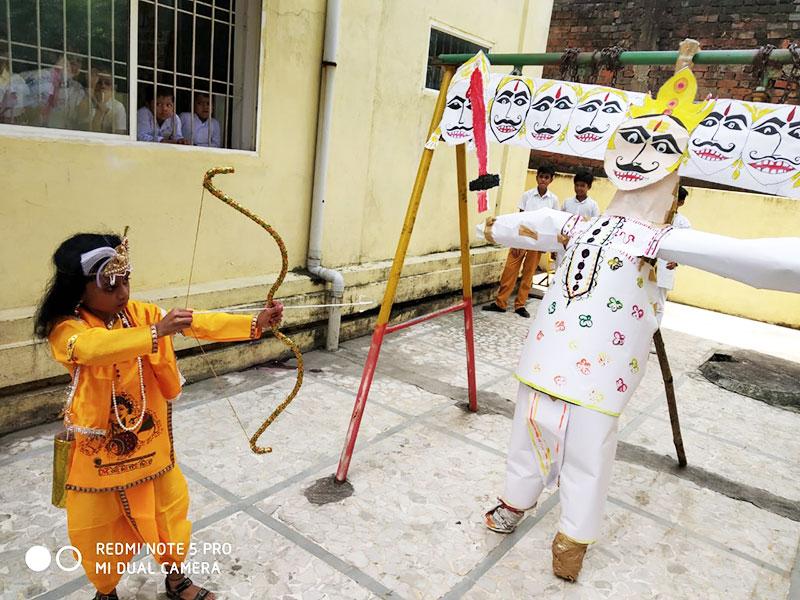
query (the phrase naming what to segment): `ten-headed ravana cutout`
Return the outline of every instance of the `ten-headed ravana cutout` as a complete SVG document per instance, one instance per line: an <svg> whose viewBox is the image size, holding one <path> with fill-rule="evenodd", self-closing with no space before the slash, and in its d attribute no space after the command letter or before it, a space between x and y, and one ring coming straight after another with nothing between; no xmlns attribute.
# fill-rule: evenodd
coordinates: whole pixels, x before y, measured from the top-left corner
<svg viewBox="0 0 800 600"><path fill-rule="evenodd" d="M482 52L458 69L447 91L447 105L441 122L426 144L430 149L441 139L452 145L473 141L472 108L466 96L471 72L476 68L482 71L486 85L487 138L491 143L510 144L578 157L605 160L607 174L619 189L636 189L650 184L677 170L679 175L735 187L800 199L800 107L724 99L695 103L696 83L689 69L681 70L661 88L657 97L607 87L495 73L488 78L489 63ZM677 113L668 106L671 101L682 106Z"/></svg>

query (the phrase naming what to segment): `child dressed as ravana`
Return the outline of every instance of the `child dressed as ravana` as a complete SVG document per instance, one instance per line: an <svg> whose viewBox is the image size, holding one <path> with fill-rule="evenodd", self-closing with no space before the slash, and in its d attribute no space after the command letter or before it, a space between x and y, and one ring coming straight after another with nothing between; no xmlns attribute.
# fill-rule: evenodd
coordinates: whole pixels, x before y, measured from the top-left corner
<svg viewBox="0 0 800 600"><path fill-rule="evenodd" d="M484 515L488 528L507 534L516 528L525 511L533 508L545 487L560 486L561 523L552 545L554 574L573 582L580 572L586 548L599 534L616 446L618 418L644 376L650 345L663 304L653 271L656 258L692 266L760 288L800 292L800 238L737 239L664 225L671 208L678 177L674 167L686 148L689 133L710 109L693 103L696 86L692 72L684 68L665 83L656 100L646 99L644 106L630 109L634 117L618 128L604 160L610 180L619 188L605 213L590 220L548 208L491 218L477 229L486 240L508 247L549 252L565 249L564 257L539 307L523 348L515 376L520 382L508 453L505 491L498 505Z"/></svg>

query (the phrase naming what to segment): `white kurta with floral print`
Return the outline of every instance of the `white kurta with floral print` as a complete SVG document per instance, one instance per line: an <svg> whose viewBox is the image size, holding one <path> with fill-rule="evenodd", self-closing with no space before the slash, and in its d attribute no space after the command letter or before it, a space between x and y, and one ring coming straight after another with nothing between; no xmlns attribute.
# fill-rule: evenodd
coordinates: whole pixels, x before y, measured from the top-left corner
<svg viewBox="0 0 800 600"><path fill-rule="evenodd" d="M669 228L617 216L603 215L587 222L576 216L567 221L561 231L569 240L564 258L557 270L554 283L548 288L526 340L516 373L520 381L551 396L614 416L619 415L644 375L652 337L658 326L656 315L661 309L661 299L656 283L650 276L652 269L650 259L655 257L660 240Z"/></svg>

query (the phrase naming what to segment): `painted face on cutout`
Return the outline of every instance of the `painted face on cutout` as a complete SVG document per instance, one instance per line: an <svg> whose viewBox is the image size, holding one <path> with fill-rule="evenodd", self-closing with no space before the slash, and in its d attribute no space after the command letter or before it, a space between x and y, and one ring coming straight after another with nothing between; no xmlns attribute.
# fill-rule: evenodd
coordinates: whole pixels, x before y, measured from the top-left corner
<svg viewBox="0 0 800 600"><path fill-rule="evenodd" d="M751 119L749 111L739 102L728 101L716 102L715 109L704 118L694 130L689 142L689 158L700 171L706 174L716 173L729 167L739 157L748 134Z"/></svg>
<svg viewBox="0 0 800 600"><path fill-rule="evenodd" d="M586 155L596 148L607 145L615 129L625 118L627 110L628 102L619 95L606 89L599 89L584 96L577 104L571 116L570 123L570 128L567 139L569 146L580 155Z"/></svg>
<svg viewBox="0 0 800 600"><path fill-rule="evenodd" d="M758 119L751 127L741 155L741 159L749 173L762 185L771 185L781 183L800 173L800 108L793 106L781 106Z"/></svg>
<svg viewBox="0 0 800 600"><path fill-rule="evenodd" d="M629 120L618 127L613 136L613 145L606 150L604 165L607 176L618 189L629 190L644 187L658 181L675 169L687 145L689 135L686 129L676 120L666 115L649 115Z"/></svg>
<svg viewBox="0 0 800 600"><path fill-rule="evenodd" d="M501 143L516 137L522 129L527 115L531 105L532 91L529 80L516 77L504 77L500 82L496 90L489 113L490 129L496 140Z"/></svg>
<svg viewBox="0 0 800 600"><path fill-rule="evenodd" d="M577 90L571 85L561 82L557 82L552 85L542 88L534 97L526 119L526 141L533 149L540 149L551 145L567 127L577 100Z"/></svg>
<svg viewBox="0 0 800 600"><path fill-rule="evenodd" d="M448 90L445 107L441 123L441 134L443 139L452 144L458 144L471 140L473 136L473 116L471 103L467 96L467 91L469 87L469 79L453 83Z"/></svg>

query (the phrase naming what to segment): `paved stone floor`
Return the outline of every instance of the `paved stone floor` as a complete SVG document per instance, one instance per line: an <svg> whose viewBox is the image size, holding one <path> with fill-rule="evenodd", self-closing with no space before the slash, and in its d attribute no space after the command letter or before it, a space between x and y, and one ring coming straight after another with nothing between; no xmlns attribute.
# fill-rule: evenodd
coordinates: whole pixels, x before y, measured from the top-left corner
<svg viewBox="0 0 800 600"><path fill-rule="evenodd" d="M461 315L455 314L405 330L385 342L350 471L352 495L321 505L311 503L310 487L334 473L370 338L348 341L338 353L313 352L306 355L307 379L297 400L268 430L265 438L276 450L269 456L252 455L227 401L253 429L290 388L293 370L257 368L188 386L175 409L175 437L180 465L190 484L196 567L220 570L213 577L195 576L224 598L290 599L536 598L691 599L800 598L800 416L718 388L704 380L696 369L710 354L742 339L741 346L800 362L800 332L670 305L663 330L675 378L689 468L677 470L658 363L652 353L647 375L620 421L620 442L602 535L589 551L579 583L569 585L551 575L549 546L558 521L557 494L544 498L537 513L527 517L515 534L506 537L486 530L481 516L503 486L504 456L517 385L511 375L528 322L513 314L477 312L475 325L480 412L465 411L466 389ZM54 565L39 573L26 568L25 551L37 543L54 551L67 543L64 513L49 504L53 424L0 438L0 592L2 598L91 598L93 592L80 570L65 573ZM162 577L135 572L124 577L119 588L121 598L163 598ZM157 569L147 556L136 562L131 570Z"/></svg>

